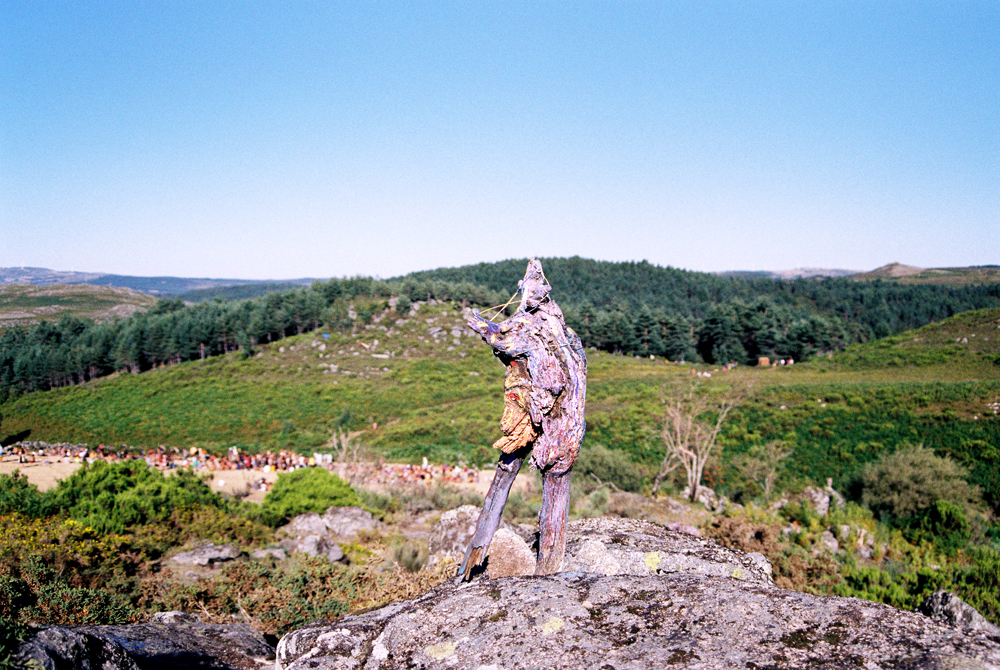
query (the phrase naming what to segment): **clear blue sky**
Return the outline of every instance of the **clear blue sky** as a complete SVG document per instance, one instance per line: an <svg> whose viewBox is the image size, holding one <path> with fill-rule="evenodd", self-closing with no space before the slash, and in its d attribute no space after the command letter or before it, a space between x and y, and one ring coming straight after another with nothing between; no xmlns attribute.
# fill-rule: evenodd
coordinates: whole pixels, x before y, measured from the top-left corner
<svg viewBox="0 0 1000 670"><path fill-rule="evenodd" d="M144 275L259 278L399 275L409 271L534 255L641 261L697 270L828 268L869 269L894 261L925 267L1000 264L1000 2L404 2L0 2L0 265Z"/></svg>

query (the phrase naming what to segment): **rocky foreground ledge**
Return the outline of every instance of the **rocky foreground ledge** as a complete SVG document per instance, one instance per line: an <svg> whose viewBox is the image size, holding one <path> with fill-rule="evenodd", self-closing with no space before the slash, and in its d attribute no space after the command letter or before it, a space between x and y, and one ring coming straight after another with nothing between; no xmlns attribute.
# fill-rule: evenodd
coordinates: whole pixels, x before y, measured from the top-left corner
<svg viewBox="0 0 1000 670"><path fill-rule="evenodd" d="M161 622L140 625L158 627L158 635L172 642L159 657L129 634L130 627L46 627L21 647L44 668L85 667L50 656L39 636L73 635L93 641L93 648L76 651L91 669L186 667L223 668L275 667L279 670L437 668L488 670L559 668L587 670L634 670L658 668L787 668L1000 669L1000 631L952 596L938 597L931 617L857 599L815 596L773 587L769 564L763 556L726 549L707 539L693 537L642 521L618 519L592 519L569 524L566 572L546 577L518 576L532 569L530 551L518 533L508 532L491 549L489 577L464 584L444 583L419 597L329 623L318 623L286 634L272 656L251 636L220 654L217 647L174 635L178 625L193 633L196 624Z"/></svg>

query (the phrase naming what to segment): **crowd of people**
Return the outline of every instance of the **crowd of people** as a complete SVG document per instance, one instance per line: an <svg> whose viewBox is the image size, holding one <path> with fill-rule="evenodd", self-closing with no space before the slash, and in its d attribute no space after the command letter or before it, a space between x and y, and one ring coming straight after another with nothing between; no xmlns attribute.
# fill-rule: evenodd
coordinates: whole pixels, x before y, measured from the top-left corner
<svg viewBox="0 0 1000 670"><path fill-rule="evenodd" d="M142 459L150 466L166 471L175 468L190 468L212 471L250 470L266 473L272 472L281 473L305 467L324 467L349 481L378 485L392 485L422 483L474 483L479 481L480 471L474 468L444 465L430 465L425 458L422 465L385 463L381 460L374 462L347 463L336 461L331 453L317 453L306 455L286 450L250 453L231 446L222 456L201 448L191 447L187 449L163 446L153 449L141 449L124 446L110 447L100 443L96 448L86 444L52 444L25 440L6 448L0 448L0 458L16 457L19 464L41 463L46 464L60 463L79 464L98 461L113 462Z"/></svg>

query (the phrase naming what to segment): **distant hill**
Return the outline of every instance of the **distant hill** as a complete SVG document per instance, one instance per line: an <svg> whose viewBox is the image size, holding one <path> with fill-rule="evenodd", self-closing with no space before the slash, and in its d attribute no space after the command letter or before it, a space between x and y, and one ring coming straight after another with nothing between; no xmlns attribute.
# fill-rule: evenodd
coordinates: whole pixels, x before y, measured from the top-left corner
<svg viewBox="0 0 1000 670"><path fill-rule="evenodd" d="M277 293L297 289L309 284L312 280L295 280L284 282L266 282L206 288L183 292L174 296L186 302L195 303L217 299L221 299L226 301L258 298L271 293Z"/></svg>
<svg viewBox="0 0 1000 670"><path fill-rule="evenodd" d="M268 285L278 284L287 287L307 285L315 281L310 278L295 279L278 282L264 280L193 278L186 278L162 276L158 277L146 277L87 272L58 271L41 268L23 267L25 268L0 268L0 284L23 284L42 285L63 284L67 285L88 284L131 289L155 296L177 296L194 291L202 291L224 287Z"/></svg>
<svg viewBox="0 0 1000 670"><path fill-rule="evenodd" d="M782 279L787 280L805 278L846 277L858 274L859 270L815 268L796 268L796 269L776 271L726 271L713 273L719 276L732 276L750 278Z"/></svg>
<svg viewBox="0 0 1000 670"><path fill-rule="evenodd" d="M864 272L853 275L851 279L863 281L883 280L901 284L929 284L947 286L962 286L1000 283L1000 265L993 265L947 268L922 268L895 263L891 263L868 272Z"/></svg>
<svg viewBox="0 0 1000 670"><path fill-rule="evenodd" d="M99 322L129 316L137 312L147 310L157 302L155 297L127 288L104 287L85 284L68 285L58 284L40 286L29 284L0 284L0 330L16 325L32 325L42 320L57 321L65 315L95 320Z"/></svg>

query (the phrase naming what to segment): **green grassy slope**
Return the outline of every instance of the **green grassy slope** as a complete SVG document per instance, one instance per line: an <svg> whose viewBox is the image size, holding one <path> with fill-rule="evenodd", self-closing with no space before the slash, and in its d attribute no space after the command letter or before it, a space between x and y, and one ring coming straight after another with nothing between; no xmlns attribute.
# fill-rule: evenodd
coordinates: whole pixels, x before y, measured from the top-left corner
<svg viewBox="0 0 1000 670"><path fill-rule="evenodd" d="M38 323L42 319L57 321L64 315L103 321L118 317L124 317L136 312L148 309L156 303L156 298L131 289L83 284L38 286L27 284L0 284L0 330L16 325L29 325Z"/></svg>
<svg viewBox="0 0 1000 670"><path fill-rule="evenodd" d="M424 305L414 314L401 319L390 311L379 321L352 333L322 331L299 335L265 347L247 360L236 354L161 368L141 375L121 375L80 386L27 395L0 407L3 421L0 437L115 444L266 448L329 449L338 429L357 432L356 443L391 459L486 463L496 457L489 446L498 436L503 371L488 347L463 328L464 313L450 304ZM732 457L765 440L783 439L794 447L785 484L830 478L845 488L864 464L904 443L923 443L968 465L995 508L1000 500L1000 419L991 407L1000 400L1000 309L971 312L914 332L852 348L832 357L784 368L743 368L714 374L709 383L724 384L736 378L751 378L757 387L754 399L733 416L723 438L727 451L710 472L713 483L738 496L740 484L728 468ZM671 378L687 376L690 366L589 351L588 441L627 452L633 460L655 467L662 455L657 432L662 384Z"/></svg>

